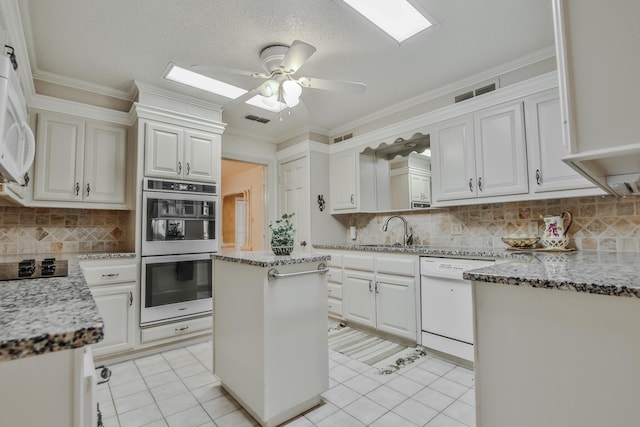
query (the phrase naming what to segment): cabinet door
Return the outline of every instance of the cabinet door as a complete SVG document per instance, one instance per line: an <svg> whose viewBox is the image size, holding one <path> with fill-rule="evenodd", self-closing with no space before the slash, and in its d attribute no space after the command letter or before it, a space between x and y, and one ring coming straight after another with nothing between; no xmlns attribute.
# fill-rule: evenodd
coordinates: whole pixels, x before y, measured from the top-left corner
<svg viewBox="0 0 640 427"><path fill-rule="evenodd" d="M126 151L126 129L119 126L97 123L88 123L87 128L87 138L85 142L84 163L84 184L82 190L84 202L111 203L125 203Z"/></svg>
<svg viewBox="0 0 640 427"><path fill-rule="evenodd" d="M99 311L103 319L105 335L104 340L98 343L92 345L93 351L96 356L103 356L126 350L132 349L134 345L134 334L136 325L134 311L134 297L136 290L136 283L131 284L110 286L95 286L90 288Z"/></svg>
<svg viewBox="0 0 640 427"><path fill-rule="evenodd" d="M341 210L353 210L357 208L357 196L356 192L357 180L356 153L352 150L347 150L349 151L337 153L331 156L330 163L330 173L331 201L332 211Z"/></svg>
<svg viewBox="0 0 640 427"><path fill-rule="evenodd" d="M525 99L525 114L527 141L530 165L529 172L529 181L533 187L533 191L537 193L549 191L577 189L584 188L592 188L593 184L575 171L560 159L569 154L569 149L563 142L561 116L559 96L557 90L552 90Z"/></svg>
<svg viewBox="0 0 640 427"><path fill-rule="evenodd" d="M82 183L85 129L85 122L80 119L52 114L39 114L38 117L34 182L34 199L39 200L70 201L82 201Z"/></svg>
<svg viewBox="0 0 640 427"><path fill-rule="evenodd" d="M359 272L344 270L342 295L343 301L343 314L345 319L351 321L374 328L376 327L376 309L374 285L375 278L373 273Z"/></svg>
<svg viewBox="0 0 640 427"><path fill-rule="evenodd" d="M375 288L376 296L377 328L381 331L406 338L416 342L417 338L415 283L415 277L404 277L378 274L376 277Z"/></svg>
<svg viewBox="0 0 640 427"><path fill-rule="evenodd" d="M206 182L215 182L217 177L217 173L220 169L220 136L218 135L188 130L185 133L185 149L183 171L185 181L188 180Z"/></svg>
<svg viewBox="0 0 640 427"><path fill-rule="evenodd" d="M476 197L476 181L474 140L473 131L473 123L470 116L443 123L431 132L432 156L432 173L434 200L439 201L465 199Z"/></svg>
<svg viewBox="0 0 640 427"><path fill-rule="evenodd" d="M478 197L485 197L528 193L528 185L526 151L524 131L523 109L522 102L485 110L474 115L477 178L476 183Z"/></svg>
<svg viewBox="0 0 640 427"><path fill-rule="evenodd" d="M153 123L147 123L145 130L145 176L175 179L182 178L184 166L183 152L184 148L184 132L182 128L165 124Z"/></svg>

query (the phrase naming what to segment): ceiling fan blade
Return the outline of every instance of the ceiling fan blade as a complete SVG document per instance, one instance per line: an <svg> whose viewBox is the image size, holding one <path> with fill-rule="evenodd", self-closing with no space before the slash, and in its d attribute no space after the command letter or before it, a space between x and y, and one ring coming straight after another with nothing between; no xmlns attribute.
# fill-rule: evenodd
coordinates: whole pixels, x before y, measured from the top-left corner
<svg viewBox="0 0 640 427"><path fill-rule="evenodd" d="M195 72L203 73L228 74L249 76L259 78L268 78L271 76L264 73L253 72L246 70L212 65L202 64L195 64L190 66L190 69Z"/></svg>
<svg viewBox="0 0 640 427"><path fill-rule="evenodd" d="M294 40L282 61L280 66L285 72L293 73L297 71L311 56L316 51L315 47L305 42L298 40Z"/></svg>
<svg viewBox="0 0 640 427"><path fill-rule="evenodd" d="M335 80L329 80L311 77L301 77L298 81L303 87L340 92L359 94L366 92L366 86L364 83Z"/></svg>

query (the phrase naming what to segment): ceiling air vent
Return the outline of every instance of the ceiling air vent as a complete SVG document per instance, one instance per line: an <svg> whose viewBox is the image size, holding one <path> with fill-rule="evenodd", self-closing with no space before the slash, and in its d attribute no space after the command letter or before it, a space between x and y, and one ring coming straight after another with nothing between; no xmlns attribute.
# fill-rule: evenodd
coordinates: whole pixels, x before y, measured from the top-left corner
<svg viewBox="0 0 640 427"><path fill-rule="evenodd" d="M340 136L336 137L333 139L333 143L336 143L344 141L352 138L353 136L353 132L351 132Z"/></svg>
<svg viewBox="0 0 640 427"><path fill-rule="evenodd" d="M471 98L474 96L474 92L473 91L469 91L460 95L455 96L454 100L456 104L457 103Z"/></svg>
<svg viewBox="0 0 640 427"><path fill-rule="evenodd" d="M245 116L245 120L246 119L253 121L254 121L265 124L271 121L270 120L270 119L263 118L258 116L249 114L250 115Z"/></svg>
<svg viewBox="0 0 640 427"><path fill-rule="evenodd" d="M461 94L454 97L454 103L456 103L490 92L495 91L498 86L498 79L491 83L475 89L471 90Z"/></svg>

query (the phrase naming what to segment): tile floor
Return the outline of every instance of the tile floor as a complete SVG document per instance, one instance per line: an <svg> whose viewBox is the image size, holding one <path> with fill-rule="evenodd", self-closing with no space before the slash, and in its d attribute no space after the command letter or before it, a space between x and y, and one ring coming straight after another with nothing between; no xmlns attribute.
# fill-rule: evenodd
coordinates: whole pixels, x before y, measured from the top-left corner
<svg viewBox="0 0 640 427"><path fill-rule="evenodd" d="M367 426L412 427L416 426L439 427L454 427L475 426L475 388L473 371L427 355L389 375L379 375L376 369L336 352L330 350L330 389L323 394L324 403L287 423L286 427L348 427ZM206 342L109 366L113 374L109 383L99 386L98 397L105 427L164 426L176 427L223 426L237 427L259 425L220 387L218 379L212 374L212 343Z"/></svg>

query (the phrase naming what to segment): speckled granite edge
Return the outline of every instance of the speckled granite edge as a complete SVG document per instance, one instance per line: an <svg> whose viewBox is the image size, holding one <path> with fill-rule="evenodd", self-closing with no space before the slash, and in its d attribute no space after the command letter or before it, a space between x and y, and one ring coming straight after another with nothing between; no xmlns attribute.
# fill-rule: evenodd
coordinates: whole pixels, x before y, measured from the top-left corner
<svg viewBox="0 0 640 427"><path fill-rule="evenodd" d="M286 256L277 256L269 252L236 252L230 253L211 254L213 259L244 264L260 267L271 267L283 265L289 265L316 262L322 262L330 260L330 255L318 254L293 254Z"/></svg>
<svg viewBox="0 0 640 427"><path fill-rule="evenodd" d="M126 252L121 253L91 253L81 254L76 257L80 260L92 260L111 259L134 258L136 257L136 253Z"/></svg>
<svg viewBox="0 0 640 427"><path fill-rule="evenodd" d="M512 252L505 249L495 248L475 248L453 247L442 247L413 245L409 246L391 245L374 245L352 244L314 244L313 249L332 250L346 250L395 253L424 256L461 257L470 258L489 259L506 258L510 257Z"/></svg>
<svg viewBox="0 0 640 427"><path fill-rule="evenodd" d="M0 362L68 349L76 348L101 341L104 337L104 324L90 290L82 274L77 257L72 257L69 261L69 275L64 277L17 280L0 282Z"/></svg>

